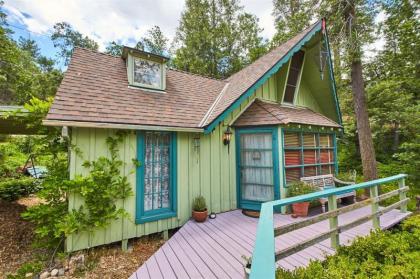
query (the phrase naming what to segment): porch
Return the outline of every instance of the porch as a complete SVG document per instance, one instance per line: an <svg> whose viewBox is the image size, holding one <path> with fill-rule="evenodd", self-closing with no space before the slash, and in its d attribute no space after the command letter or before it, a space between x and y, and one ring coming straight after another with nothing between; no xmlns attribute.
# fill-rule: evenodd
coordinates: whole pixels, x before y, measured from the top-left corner
<svg viewBox="0 0 420 279"><path fill-rule="evenodd" d="M150 258L129 278L244 278L244 260L242 256L250 257L253 253L259 219L248 217L242 214L240 209L218 214L216 219L210 219L203 223L197 223L191 219L183 226ZM324 259L326 255L335 253L329 238L277 261L276 265L289 270L308 265L311 260ZM329 221L326 220L283 234L275 238L275 251L283 251L297 244L302 243L330 230ZM373 226L370 220L343 232L340 233L340 245L348 245L355 237L368 235ZM345 225L373 214L369 205L338 215L338 226ZM407 217L411 213L404 213L394 208L380 216L380 227L384 230L393 226ZM274 227L283 227L290 224L299 222L312 217L294 219L290 215L273 214ZM315 208L309 213L313 216L321 213L320 208Z"/></svg>

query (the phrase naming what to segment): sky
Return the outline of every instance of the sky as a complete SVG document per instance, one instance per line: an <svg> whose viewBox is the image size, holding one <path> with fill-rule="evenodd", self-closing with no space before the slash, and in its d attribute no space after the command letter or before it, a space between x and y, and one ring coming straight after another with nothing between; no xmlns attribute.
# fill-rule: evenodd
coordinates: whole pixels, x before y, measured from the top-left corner
<svg viewBox="0 0 420 279"><path fill-rule="evenodd" d="M184 8L184 0L100 0L96 1L80 0L5 0L4 9L8 16L8 21L16 39L20 36L33 39L37 42L43 55L54 57L57 51L54 47L50 39L52 28L55 23L64 21L70 23L73 28L95 40L100 45L100 50L104 50L108 42L115 41L124 45L133 46L145 34L147 30L156 25L160 26L164 34L172 41L182 12ZM258 17L260 26L263 30L261 35L266 39L271 39L275 32L274 21L272 14L272 0L240 0L246 12L252 13ZM379 49L383 43L380 40L367 48Z"/></svg>
<svg viewBox="0 0 420 279"><path fill-rule="evenodd" d="M103 0L97 1L75 0L39 0L35 1L27 0L10 0L5 2L4 8L8 16L8 22L12 25L11 29L15 32L15 38L22 36L26 38L30 37L38 42L41 49L42 54L49 56L54 55L56 51L49 39L53 24L64 21L70 23L73 28L97 41L101 51L105 49L107 42L116 41L125 45L133 45L145 34L147 30L156 25L160 26L164 34L172 41L182 12L184 8L184 0ZM269 40L275 32L274 19L271 14L272 10L272 0L242 0L241 3L246 11L255 14L260 20L260 25L264 30L261 35Z"/></svg>

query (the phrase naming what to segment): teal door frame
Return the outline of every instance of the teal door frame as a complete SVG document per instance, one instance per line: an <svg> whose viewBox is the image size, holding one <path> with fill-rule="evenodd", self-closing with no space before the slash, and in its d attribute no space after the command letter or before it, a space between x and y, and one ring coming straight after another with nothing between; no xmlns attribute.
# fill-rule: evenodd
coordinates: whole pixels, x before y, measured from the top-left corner
<svg viewBox="0 0 420 279"><path fill-rule="evenodd" d="M264 133L272 133L272 147L273 169L274 193L274 200L280 199L279 174L279 161L278 138L278 126L261 126L259 127L235 128L236 161L237 199L238 208L244 209L255 210L260 210L262 202L259 201L245 200L242 199L241 186L241 161L240 138L241 134Z"/></svg>

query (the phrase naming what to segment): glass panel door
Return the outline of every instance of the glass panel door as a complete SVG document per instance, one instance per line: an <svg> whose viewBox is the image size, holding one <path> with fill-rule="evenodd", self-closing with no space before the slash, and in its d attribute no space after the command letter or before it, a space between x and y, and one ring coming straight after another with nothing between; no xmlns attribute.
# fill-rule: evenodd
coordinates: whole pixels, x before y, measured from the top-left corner
<svg viewBox="0 0 420 279"><path fill-rule="evenodd" d="M248 133L244 131L240 133L239 145L240 151L239 169L240 173L240 205L242 206L248 203L245 201L255 202L258 204L262 202L273 200L275 196L274 165L273 150L273 132L268 132Z"/></svg>

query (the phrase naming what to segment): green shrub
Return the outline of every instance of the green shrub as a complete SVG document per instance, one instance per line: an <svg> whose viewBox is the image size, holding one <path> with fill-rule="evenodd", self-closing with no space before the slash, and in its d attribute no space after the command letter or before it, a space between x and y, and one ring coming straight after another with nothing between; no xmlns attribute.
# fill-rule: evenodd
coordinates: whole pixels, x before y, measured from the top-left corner
<svg viewBox="0 0 420 279"><path fill-rule="evenodd" d="M16 274L12 275L9 275L5 278L10 279L23 279L27 278L26 275L27 273L31 273L33 274L33 278L38 278L34 275L41 272L44 265L41 261L35 261L33 262L29 262L24 264L17 270Z"/></svg>
<svg viewBox="0 0 420 279"><path fill-rule="evenodd" d="M7 178L0 181L0 198L9 201L13 201L18 199L21 197L28 195L37 191L38 185L37 181L31 178L27 177L23 177L19 178Z"/></svg>
<svg viewBox="0 0 420 279"><path fill-rule="evenodd" d="M417 215L406 220L402 225L401 230L387 231L377 231L366 237L356 239L351 246L341 246L335 255L327 257L325 261L321 262L319 261L311 262L307 268L299 268L291 272L281 269L277 270L276 277L281 279L288 278L376 278L420 278L420 241L420 217Z"/></svg>
<svg viewBox="0 0 420 279"><path fill-rule="evenodd" d="M297 196L311 193L317 191L318 189L311 185L300 181L294 181L288 185L288 195L289 197L293 197Z"/></svg>
<svg viewBox="0 0 420 279"><path fill-rule="evenodd" d="M206 202L204 197L202 196L197 196L193 201L192 205L192 209L195 211L201 211L201 212L206 210L207 208Z"/></svg>

